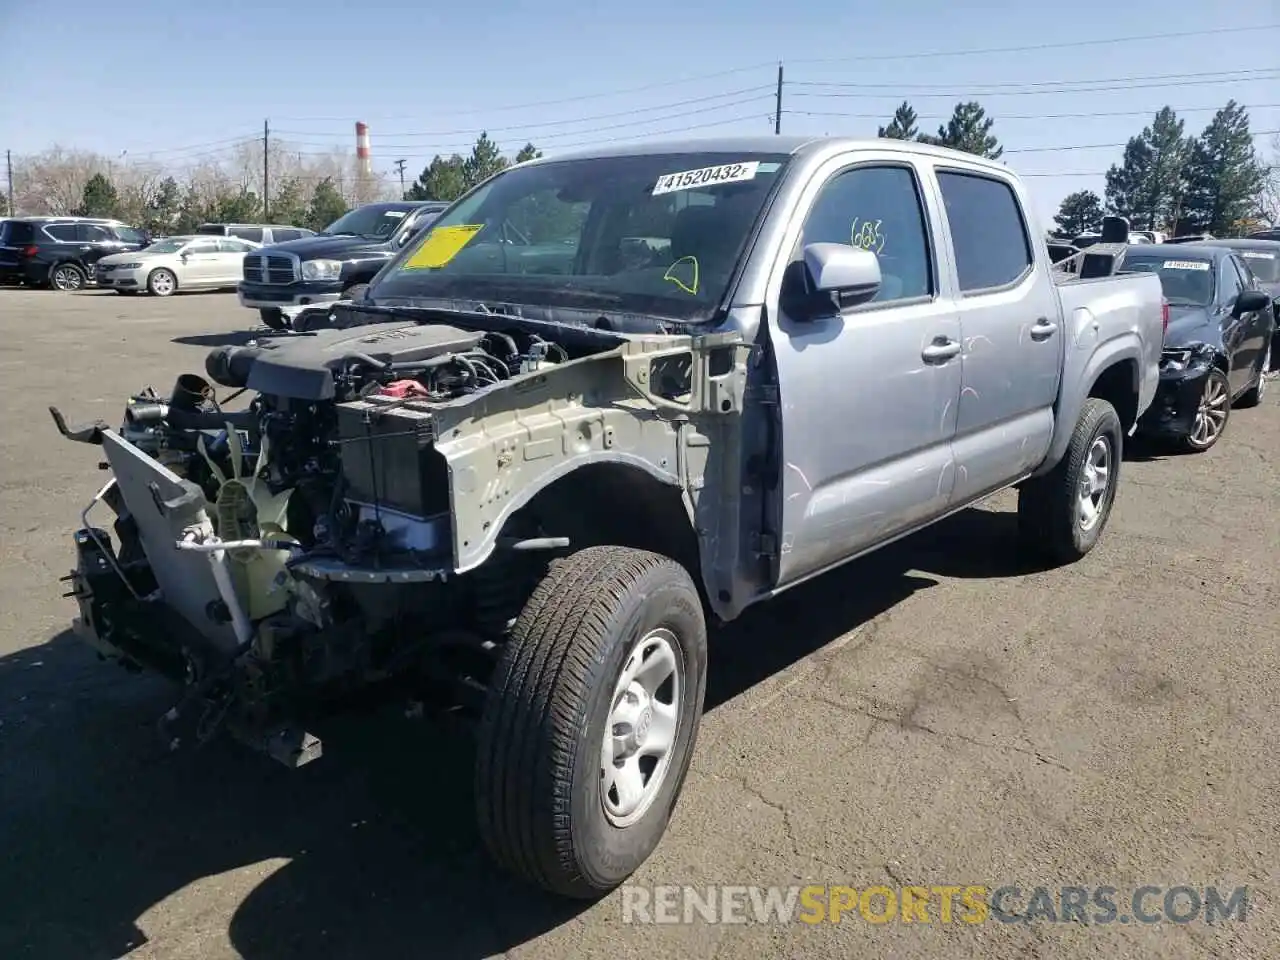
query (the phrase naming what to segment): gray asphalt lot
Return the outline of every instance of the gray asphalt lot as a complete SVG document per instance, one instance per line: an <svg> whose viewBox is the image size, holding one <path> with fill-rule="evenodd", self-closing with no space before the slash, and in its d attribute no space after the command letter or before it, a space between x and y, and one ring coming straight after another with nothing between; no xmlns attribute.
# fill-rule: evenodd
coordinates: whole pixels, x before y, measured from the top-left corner
<svg viewBox="0 0 1280 960"><path fill-rule="evenodd" d="M592 906L551 901L495 873L479 850L472 820L469 746L465 738L389 707L331 721L321 762L291 772L224 742L172 756L160 749L153 723L173 700L163 684L102 663L66 632L74 601L59 598L80 510L103 481L93 449L59 439L45 408L57 403L72 421L118 421L125 396L148 383L167 391L178 372L201 369L207 347L248 337L253 316L226 293L152 299L0 289L0 957L9 960L439 957L896 957L1280 957L1275 886L1280 855L1280 639L1275 608L1280 567L1280 384L1260 409L1235 412L1223 442L1199 458L1139 452L1126 463L1116 509L1102 545L1075 567L1039 573L1021 568L1013 551L1012 498L1002 497L758 609L713 641L708 711L684 796L666 838L637 884L848 885L1115 886L1123 899L1138 886L1251 886L1246 921L1100 925L1017 922L870 924L853 911L841 923L624 925L620 894Z"/></svg>

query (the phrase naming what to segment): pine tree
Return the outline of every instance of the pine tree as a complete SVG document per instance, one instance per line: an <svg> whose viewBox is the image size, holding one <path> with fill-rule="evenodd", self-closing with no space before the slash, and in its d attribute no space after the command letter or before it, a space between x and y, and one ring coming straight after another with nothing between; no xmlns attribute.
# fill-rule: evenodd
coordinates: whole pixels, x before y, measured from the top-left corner
<svg viewBox="0 0 1280 960"><path fill-rule="evenodd" d="M1164 107L1155 116L1152 123L1126 144L1121 166L1113 165L1106 174L1106 200L1111 213L1126 217L1135 228L1158 230L1173 222L1183 194L1189 150L1184 135L1184 123L1170 107Z"/></svg>
<svg viewBox="0 0 1280 960"><path fill-rule="evenodd" d="M100 173L95 173L86 183L83 191L81 204L75 212L77 216L108 218L117 216L119 197L116 188L108 178Z"/></svg>
<svg viewBox="0 0 1280 960"><path fill-rule="evenodd" d="M334 222L348 211L347 203L330 177L326 177L315 185L307 214L307 226L315 230L322 230Z"/></svg>
<svg viewBox="0 0 1280 960"><path fill-rule="evenodd" d="M878 129L878 137L901 140L915 140L920 134L917 126L918 116L908 102L904 101L896 110L889 124Z"/></svg>
<svg viewBox="0 0 1280 960"><path fill-rule="evenodd" d="M939 126L936 138L925 135L917 136L919 141L948 147L991 159L999 159L1003 152L997 138L990 133L995 119L988 118L978 101L958 102L946 126Z"/></svg>
<svg viewBox="0 0 1280 960"><path fill-rule="evenodd" d="M1064 198L1054 219L1061 235L1069 239L1089 231L1099 229L1104 213L1101 199L1093 191L1084 190L1073 193Z"/></svg>
<svg viewBox="0 0 1280 960"><path fill-rule="evenodd" d="M461 156L455 154L447 158L436 155L405 194L405 199L414 201L429 200L452 201L464 193L467 187L463 171L464 161Z"/></svg>
<svg viewBox="0 0 1280 960"><path fill-rule="evenodd" d="M1267 176L1267 169L1256 156L1247 111L1233 100L1219 111L1192 146L1188 168L1184 215L1189 224L1216 235L1229 235L1237 231L1239 223L1254 213Z"/></svg>
<svg viewBox="0 0 1280 960"><path fill-rule="evenodd" d="M488 137L487 133L482 133L473 148L471 154L463 163L462 171L467 190L509 166L509 162L501 153L497 145Z"/></svg>

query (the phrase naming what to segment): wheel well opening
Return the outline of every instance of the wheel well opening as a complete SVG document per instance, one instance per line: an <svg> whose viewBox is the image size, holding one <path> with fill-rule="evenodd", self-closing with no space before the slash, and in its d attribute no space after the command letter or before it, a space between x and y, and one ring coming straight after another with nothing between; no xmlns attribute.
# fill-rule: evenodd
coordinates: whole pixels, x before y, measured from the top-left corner
<svg viewBox="0 0 1280 960"><path fill-rule="evenodd" d="M1105 400L1114 407L1121 421L1125 433L1136 423L1138 398L1138 366L1135 360L1122 360L1105 369L1096 379L1088 394L1091 397Z"/></svg>
<svg viewBox="0 0 1280 960"><path fill-rule="evenodd" d="M698 542L678 488L664 483L635 467L611 463L601 463L584 466L561 478L539 493L519 512L518 517L535 521L547 536L568 536L573 550L593 545L617 545L652 551L667 556L683 565L701 589Z"/></svg>

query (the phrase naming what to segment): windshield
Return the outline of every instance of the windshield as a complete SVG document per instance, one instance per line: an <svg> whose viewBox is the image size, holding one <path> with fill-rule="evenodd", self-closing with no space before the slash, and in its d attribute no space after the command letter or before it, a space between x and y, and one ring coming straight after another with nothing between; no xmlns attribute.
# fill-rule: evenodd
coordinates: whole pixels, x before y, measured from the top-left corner
<svg viewBox="0 0 1280 960"><path fill-rule="evenodd" d="M352 235L372 239L384 239L391 236L411 211L403 208L399 209L377 205L363 207L350 211L331 224L323 231L321 235Z"/></svg>
<svg viewBox="0 0 1280 960"><path fill-rule="evenodd" d="M1190 259L1184 260L1178 259L1126 256L1123 265L1124 270L1134 272L1154 272L1159 275L1165 297L1171 306L1207 306L1212 303L1214 294L1214 272L1211 263L1206 260Z"/></svg>
<svg viewBox="0 0 1280 960"><path fill-rule="evenodd" d="M178 251L189 242L187 239L165 239L154 242L145 248L146 252L151 253L173 253Z"/></svg>
<svg viewBox="0 0 1280 960"><path fill-rule="evenodd" d="M1269 284L1280 282L1280 257L1275 252L1247 249L1243 249L1238 252L1258 281Z"/></svg>
<svg viewBox="0 0 1280 960"><path fill-rule="evenodd" d="M648 315L684 322L702 322L711 318L722 300L751 231L788 159L785 154L695 154L638 155L553 162L510 169L463 199L414 239L383 273L369 293L373 299L457 300Z"/></svg>

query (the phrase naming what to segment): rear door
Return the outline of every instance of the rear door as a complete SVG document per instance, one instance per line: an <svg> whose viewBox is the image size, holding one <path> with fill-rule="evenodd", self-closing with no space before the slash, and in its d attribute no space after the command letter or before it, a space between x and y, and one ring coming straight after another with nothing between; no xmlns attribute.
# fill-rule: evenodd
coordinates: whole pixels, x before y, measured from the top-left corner
<svg viewBox="0 0 1280 960"><path fill-rule="evenodd" d="M219 281L222 254L219 248L219 238L211 237L194 241L185 248L181 260L182 277L179 284L189 287L217 285Z"/></svg>
<svg viewBox="0 0 1280 960"><path fill-rule="evenodd" d="M937 162L934 170L948 228L946 234L959 285L953 302L963 335L962 381L954 446L956 461L955 503L967 502L1024 476L1043 460L1051 443L1064 346L1060 308L1045 245L1033 242L1023 198L1013 178L999 173L953 168Z"/></svg>
<svg viewBox="0 0 1280 960"><path fill-rule="evenodd" d="M770 337L778 372L782 433L781 521L779 559L779 583L786 584L835 564L946 512L954 483L952 444L961 382L960 327L934 241L940 228L935 205L929 205L920 166L893 153L860 152L830 161L817 171L799 203L803 222L782 275L782 286L807 284L802 252L807 244L822 242L861 246L877 253L883 280L874 301L857 305L832 305L829 316L790 316L787 295L769 303Z"/></svg>

